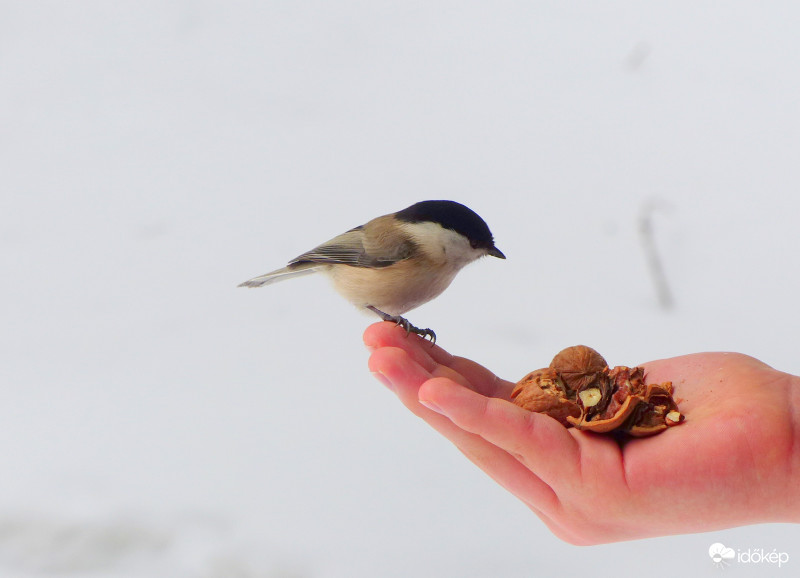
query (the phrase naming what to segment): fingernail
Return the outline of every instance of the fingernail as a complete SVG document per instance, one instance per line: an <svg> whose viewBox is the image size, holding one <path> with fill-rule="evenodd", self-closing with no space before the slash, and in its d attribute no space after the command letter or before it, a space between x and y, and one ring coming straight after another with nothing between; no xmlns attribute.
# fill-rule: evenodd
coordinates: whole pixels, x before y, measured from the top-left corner
<svg viewBox="0 0 800 578"><path fill-rule="evenodd" d="M443 413L441 409L434 403L429 400L419 399L420 404L433 411L441 414Z"/></svg>
<svg viewBox="0 0 800 578"><path fill-rule="evenodd" d="M379 372L372 372L373 377L380 382L391 391L394 392L394 387L390 380L383 374Z"/></svg>

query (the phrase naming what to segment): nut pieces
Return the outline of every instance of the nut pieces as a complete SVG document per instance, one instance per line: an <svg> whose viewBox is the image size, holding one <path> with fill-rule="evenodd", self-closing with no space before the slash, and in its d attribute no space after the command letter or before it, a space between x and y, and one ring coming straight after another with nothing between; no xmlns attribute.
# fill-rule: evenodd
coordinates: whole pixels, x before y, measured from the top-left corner
<svg viewBox="0 0 800 578"><path fill-rule="evenodd" d="M637 438L652 435L685 421L672 396L674 390L670 381L660 384L644 384L644 368L620 366L610 369L601 355L593 349L585 346L574 346L563 350L555 356L549 367L531 372L518 382L511 394L514 403L525 409L550 415L566 426L601 433L619 430Z"/></svg>

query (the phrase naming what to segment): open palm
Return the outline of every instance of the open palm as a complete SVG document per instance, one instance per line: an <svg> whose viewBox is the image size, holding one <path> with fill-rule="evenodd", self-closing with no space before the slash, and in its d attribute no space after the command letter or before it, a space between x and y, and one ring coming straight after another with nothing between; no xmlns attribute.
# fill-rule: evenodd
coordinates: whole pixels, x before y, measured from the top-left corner
<svg viewBox="0 0 800 578"><path fill-rule="evenodd" d="M593 544L663 535L705 531L753 523L775 521L800 521L800 422L800 413L800 378L780 372L750 357L731 353L701 353L643 364L648 382L672 381L686 422L653 437L622 439L566 428L549 416L528 412L508 401L513 385L473 361L455 356L387 322L369 326L363 340L372 351L369 368L394 390L405 405L451 441L480 468L529 506L557 536L573 544Z"/></svg>

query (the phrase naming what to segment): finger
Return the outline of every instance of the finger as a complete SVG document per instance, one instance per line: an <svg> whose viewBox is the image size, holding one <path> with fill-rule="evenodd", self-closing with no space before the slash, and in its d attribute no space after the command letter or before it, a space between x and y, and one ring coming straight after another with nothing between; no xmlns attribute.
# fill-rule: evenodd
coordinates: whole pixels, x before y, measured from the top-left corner
<svg viewBox="0 0 800 578"><path fill-rule="evenodd" d="M393 346L405 349L415 357L420 356L420 361L427 360L434 363L449 364L454 357L442 348L418 336L408 333L400 326L391 322L378 322L367 328L364 334L364 341L376 342L383 346Z"/></svg>
<svg viewBox="0 0 800 578"><path fill-rule="evenodd" d="M409 407L418 415L429 411L417 403L419 387L433 375L413 359L405 350L394 347L381 347L373 352L369 358L368 365L371 372L379 374L404 403L413 401L418 407Z"/></svg>
<svg viewBox="0 0 800 578"><path fill-rule="evenodd" d="M515 457L558 493L560 487L580 478L580 456L578 443L561 424L548 416L524 410L504 400L484 397L448 379L436 378L425 382L419 389L419 400L425 406L449 418L453 423L466 431L476 434Z"/></svg>
<svg viewBox="0 0 800 578"><path fill-rule="evenodd" d="M482 366L468 359L451 355L439 346L433 346L428 342L413 335L407 335L403 329L390 322L372 324L364 333L364 341L366 346L372 350L382 347L396 347L404 350L420 365L429 372L436 373L438 366L450 367L455 373L463 375L467 379L455 378L453 372L442 371L442 375L453 378L460 383L477 391L483 395L508 399L514 384L498 378L494 373Z"/></svg>
<svg viewBox="0 0 800 578"><path fill-rule="evenodd" d="M384 347L392 347L402 349L408 353L416 362L428 371L432 371L438 363L431 355L438 347L423 339L416 335L406 333L404 329L391 322L380 322L370 326L365 330L363 338L366 346L372 350Z"/></svg>
<svg viewBox="0 0 800 578"><path fill-rule="evenodd" d="M497 482L530 506L535 507L543 511L552 512L558 508L558 499L552 489L511 455L477 435L463 430L446 417L423 406L418 402L418 388L431 376L422 367L415 363L405 350L394 348L381 348L373 353L369 362L370 369L389 382L401 401L416 415L422 418L433 428L457 446L462 453Z"/></svg>
<svg viewBox="0 0 800 578"><path fill-rule="evenodd" d="M509 399L515 384L500 378L486 368L477 363L465 358L453 356L451 361L448 365L448 367L467 378L470 384L469 388L486 397L492 397L505 399Z"/></svg>
<svg viewBox="0 0 800 578"><path fill-rule="evenodd" d="M437 365L433 373L429 372L412 358L406 350L394 347L382 347L372 353L368 362L369 368L373 373L377 373L388 383L404 405L410 409L414 414L432 422L446 421L451 422L447 418L425 407L419 403L419 389L422 384L436 375L440 375L459 380L459 383L463 383L464 378L446 367Z"/></svg>

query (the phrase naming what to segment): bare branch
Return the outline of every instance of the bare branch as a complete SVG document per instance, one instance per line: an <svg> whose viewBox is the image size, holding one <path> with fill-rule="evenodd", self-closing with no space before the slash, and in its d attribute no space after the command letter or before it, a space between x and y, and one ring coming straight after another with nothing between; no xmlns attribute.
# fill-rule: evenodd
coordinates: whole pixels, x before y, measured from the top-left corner
<svg viewBox="0 0 800 578"><path fill-rule="evenodd" d="M663 204L652 198L643 205L638 221L639 234L647 265L656 290L658 302L661 308L665 310L671 309L674 303L672 294L655 241L652 222L654 212Z"/></svg>

